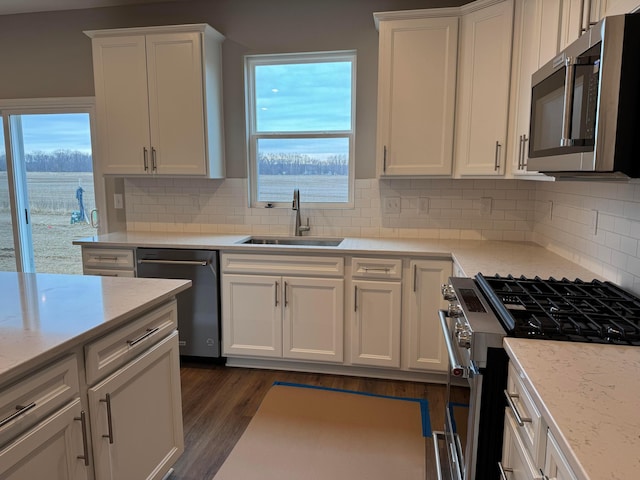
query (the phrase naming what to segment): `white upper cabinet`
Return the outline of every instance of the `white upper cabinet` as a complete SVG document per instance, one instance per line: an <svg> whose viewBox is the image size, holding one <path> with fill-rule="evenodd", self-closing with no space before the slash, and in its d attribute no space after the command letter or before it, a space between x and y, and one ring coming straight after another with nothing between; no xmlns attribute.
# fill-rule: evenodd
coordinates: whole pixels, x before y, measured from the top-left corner
<svg viewBox="0 0 640 480"><path fill-rule="evenodd" d="M505 167L511 60L511 52L513 21L513 0L500 2L477 2L462 15L461 20L458 72L458 96L456 110L456 134L454 160L456 177L475 176L499 176L504 173Z"/></svg>
<svg viewBox="0 0 640 480"><path fill-rule="evenodd" d="M154 175L225 177L222 107L221 46L224 37L207 24L92 31L85 33L92 38L99 158L103 173L119 175Z"/></svg>
<svg viewBox="0 0 640 480"><path fill-rule="evenodd" d="M606 16L622 14L634 12L640 10L640 0L600 0L601 8L601 15L602 17Z"/></svg>
<svg viewBox="0 0 640 480"><path fill-rule="evenodd" d="M452 171L458 25L458 17L418 18L407 18L397 19L396 12L374 14L379 26L378 122L377 133L377 171L379 177L392 176L409 176L450 175Z"/></svg>
<svg viewBox="0 0 640 480"><path fill-rule="evenodd" d="M562 4L561 0L516 0L515 7L512 66L511 105L511 117L509 127L509 138L507 144L507 161L511 168L511 172L517 176L524 175L545 177L526 170L529 134L531 95L531 76L537 69L555 56L559 49L559 28Z"/></svg>

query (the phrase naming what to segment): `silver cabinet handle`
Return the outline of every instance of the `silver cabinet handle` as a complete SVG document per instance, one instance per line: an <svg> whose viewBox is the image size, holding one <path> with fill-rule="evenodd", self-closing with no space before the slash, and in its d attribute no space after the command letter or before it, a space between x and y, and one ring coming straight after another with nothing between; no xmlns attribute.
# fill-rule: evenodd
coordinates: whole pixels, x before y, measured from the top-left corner
<svg viewBox="0 0 640 480"><path fill-rule="evenodd" d="M386 173L387 163L387 149L386 144L383 148L383 172Z"/></svg>
<svg viewBox="0 0 640 480"><path fill-rule="evenodd" d="M413 292L416 292L417 290L417 266L418 265L414 264L413 271Z"/></svg>
<svg viewBox="0 0 640 480"><path fill-rule="evenodd" d="M106 403L107 415L108 435L102 435L103 438L108 438L110 444L114 444L113 431L112 420L111 401L111 397L109 393L105 394L105 399L100 399L100 402Z"/></svg>
<svg viewBox="0 0 640 480"><path fill-rule="evenodd" d="M82 410L79 417L74 417L74 420L81 422L82 433L83 443L83 455L78 455L77 458L84 460L84 465L89 467L89 457L87 436L86 419L86 414L84 410Z"/></svg>
<svg viewBox="0 0 640 480"><path fill-rule="evenodd" d="M151 329L146 329L145 333L139 337L133 340L127 340L127 344L131 347L132 347L144 340L158 331L159 331L160 327L156 327Z"/></svg>
<svg viewBox="0 0 640 480"><path fill-rule="evenodd" d="M145 172L147 172L149 168L148 167L148 149L145 147L143 147L143 163Z"/></svg>
<svg viewBox="0 0 640 480"><path fill-rule="evenodd" d="M498 171L500 167L500 152L502 145L498 142L500 141L496 141L495 151L494 170Z"/></svg>
<svg viewBox="0 0 640 480"><path fill-rule="evenodd" d="M275 283L275 306L277 307L279 303L279 294L278 296L279 283L277 280Z"/></svg>
<svg viewBox="0 0 640 480"><path fill-rule="evenodd" d="M157 172L156 152L156 149L153 147L151 148L152 158L152 170L155 172Z"/></svg>
<svg viewBox="0 0 640 480"><path fill-rule="evenodd" d="M506 475L507 472L512 473L514 469L503 467L502 462L498 462L498 467L500 472L500 476L501 480L508 480L508 479Z"/></svg>
<svg viewBox="0 0 640 480"><path fill-rule="evenodd" d="M208 261L200 261L178 260L173 260L151 259L139 259L138 262L140 264L152 264L175 265L183 265L202 266L206 266L209 264Z"/></svg>
<svg viewBox="0 0 640 480"><path fill-rule="evenodd" d="M284 306L286 307L288 306L287 289L288 284L285 280L283 289L284 297Z"/></svg>
<svg viewBox="0 0 640 480"><path fill-rule="evenodd" d="M532 418L522 417L517 408L513 400L515 398L519 398L519 394L510 394L505 388L504 392L509 408L511 409L519 426L524 426L524 423L532 423Z"/></svg>
<svg viewBox="0 0 640 480"><path fill-rule="evenodd" d="M391 269L389 267L381 268L367 267L363 267L363 270L366 272L374 272L389 273Z"/></svg>
<svg viewBox="0 0 640 480"><path fill-rule="evenodd" d="M117 256L96 256L95 258L98 260L102 261L103 260L107 260L115 262L119 261Z"/></svg>
<svg viewBox="0 0 640 480"><path fill-rule="evenodd" d="M358 296L358 289L356 284L354 287L354 312L357 312L358 308L357 302Z"/></svg>
<svg viewBox="0 0 640 480"><path fill-rule="evenodd" d="M528 161L527 150L527 144L529 140L529 139L526 134L524 136L523 134L522 154L522 169L526 169Z"/></svg>
<svg viewBox="0 0 640 480"><path fill-rule="evenodd" d="M17 411L5 418L0 421L0 427L2 427L8 423L22 415L36 406L36 402L32 402L26 406L16 405L15 409L18 410Z"/></svg>

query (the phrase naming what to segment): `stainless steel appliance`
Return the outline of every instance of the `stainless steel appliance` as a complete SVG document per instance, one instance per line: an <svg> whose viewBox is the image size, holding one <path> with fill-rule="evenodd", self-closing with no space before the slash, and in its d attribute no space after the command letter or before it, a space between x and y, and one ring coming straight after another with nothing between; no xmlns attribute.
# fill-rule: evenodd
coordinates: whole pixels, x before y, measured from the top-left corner
<svg viewBox="0 0 640 480"><path fill-rule="evenodd" d="M448 399L443 432L434 434L436 457L442 452L447 458L446 462L438 460L441 478L450 478L456 480L481 480L501 478L499 464L501 458L504 412L507 402L505 395L508 359L502 347L502 338L507 336L566 341L592 342L640 346L640 299L609 282L515 277L489 277L479 274L472 278L450 278L450 285L443 286L443 296L451 302L448 311L440 310L439 315L449 357ZM469 403L465 408L451 409L452 393L458 383L457 379L465 379L469 389Z"/></svg>
<svg viewBox="0 0 640 480"><path fill-rule="evenodd" d="M539 171L558 178L603 179L623 179L640 177L638 127L640 117L640 13L605 17L532 76L532 95L529 139L521 137L521 150L528 143L528 170Z"/></svg>
<svg viewBox="0 0 640 480"><path fill-rule="evenodd" d="M187 279L192 281L192 287L177 295L179 343L180 355L187 356L217 358L221 357L220 338L220 318L218 268L218 252L207 250L138 248L136 252L137 270L137 277L154 278Z"/></svg>

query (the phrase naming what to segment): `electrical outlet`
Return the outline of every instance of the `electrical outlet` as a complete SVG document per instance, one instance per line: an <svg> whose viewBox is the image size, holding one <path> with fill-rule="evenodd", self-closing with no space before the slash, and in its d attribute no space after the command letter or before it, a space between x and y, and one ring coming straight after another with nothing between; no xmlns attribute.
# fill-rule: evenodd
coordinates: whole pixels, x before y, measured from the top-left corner
<svg viewBox="0 0 640 480"><path fill-rule="evenodd" d="M480 215L482 216L486 216L491 215L492 209L492 201L493 201L492 197L482 197L480 203Z"/></svg>
<svg viewBox="0 0 640 480"><path fill-rule="evenodd" d="M430 199L427 197L418 197L417 213L421 215L425 215L429 213L430 203Z"/></svg>
<svg viewBox="0 0 640 480"><path fill-rule="evenodd" d="M383 201L383 214L399 214L401 210L401 201L400 197L385 197Z"/></svg>
<svg viewBox="0 0 640 480"><path fill-rule="evenodd" d="M123 207L123 194L114 193L114 208L117 209L122 209Z"/></svg>

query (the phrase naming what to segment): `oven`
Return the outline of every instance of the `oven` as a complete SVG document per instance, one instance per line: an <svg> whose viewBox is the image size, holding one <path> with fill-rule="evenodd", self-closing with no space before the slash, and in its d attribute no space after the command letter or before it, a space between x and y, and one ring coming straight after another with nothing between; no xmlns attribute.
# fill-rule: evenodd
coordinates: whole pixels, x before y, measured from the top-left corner
<svg viewBox="0 0 640 480"><path fill-rule="evenodd" d="M474 278L449 278L450 285L443 285L442 291L444 298L450 302L449 308L438 312L449 360L445 421L442 431L434 432L434 444L439 480L488 480L501 478L498 464L501 460L508 363L508 358L502 346L502 339L507 336L564 341L592 342L640 346L640 299L609 282L572 280L562 280L505 276L488 277L478 273Z"/></svg>

